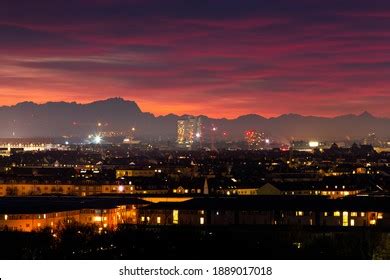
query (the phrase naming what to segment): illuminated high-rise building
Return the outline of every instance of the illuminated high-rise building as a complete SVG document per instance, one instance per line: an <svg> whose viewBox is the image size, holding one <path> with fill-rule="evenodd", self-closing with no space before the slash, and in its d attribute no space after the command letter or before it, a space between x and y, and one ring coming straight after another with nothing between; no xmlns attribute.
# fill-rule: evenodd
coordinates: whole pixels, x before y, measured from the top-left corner
<svg viewBox="0 0 390 280"><path fill-rule="evenodd" d="M375 133L372 132L368 134L368 136L363 139L363 144L366 145L371 145L375 147L381 146L382 143L381 142L377 137Z"/></svg>
<svg viewBox="0 0 390 280"><path fill-rule="evenodd" d="M195 143L201 141L202 134L201 125L201 118L199 117L189 117L185 119L178 120L177 125L177 143L182 146L185 146L189 148Z"/></svg>
<svg viewBox="0 0 390 280"><path fill-rule="evenodd" d="M263 149L267 143L268 145L269 143L269 139L267 139L266 140L265 135L263 132L259 132L254 130L250 130L245 132L245 139L248 145L248 148L251 150L256 150Z"/></svg>

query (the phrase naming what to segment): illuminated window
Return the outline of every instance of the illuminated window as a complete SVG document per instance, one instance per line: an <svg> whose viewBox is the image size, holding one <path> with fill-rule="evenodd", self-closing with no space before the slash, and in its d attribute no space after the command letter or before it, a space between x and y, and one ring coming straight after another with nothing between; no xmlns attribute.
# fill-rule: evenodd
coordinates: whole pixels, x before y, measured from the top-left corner
<svg viewBox="0 0 390 280"><path fill-rule="evenodd" d="M95 216L94 218L94 222L102 222L103 220L101 216Z"/></svg>
<svg viewBox="0 0 390 280"><path fill-rule="evenodd" d="M361 212L361 217L364 217L365 216L365 212Z"/></svg>
<svg viewBox="0 0 390 280"><path fill-rule="evenodd" d="M344 211L343 214L343 220L342 218L343 222L343 226L348 226L348 212Z"/></svg>
<svg viewBox="0 0 390 280"><path fill-rule="evenodd" d="M200 217L200 224L203 225L204 223L204 217Z"/></svg>
<svg viewBox="0 0 390 280"><path fill-rule="evenodd" d="M8 220L8 215L4 215L4 220Z"/></svg>
<svg viewBox="0 0 390 280"><path fill-rule="evenodd" d="M160 224L161 222L161 217L157 217L157 224Z"/></svg>
<svg viewBox="0 0 390 280"><path fill-rule="evenodd" d="M324 212L324 215L325 217L329 215L328 214L327 212Z"/></svg>
<svg viewBox="0 0 390 280"><path fill-rule="evenodd" d="M378 219L383 219L383 213L378 213L377 218Z"/></svg>
<svg viewBox="0 0 390 280"><path fill-rule="evenodd" d="M199 212L203 215L204 214L204 210L202 210Z"/></svg>
<svg viewBox="0 0 390 280"><path fill-rule="evenodd" d="M296 216L303 216L303 211L296 211Z"/></svg>
<svg viewBox="0 0 390 280"><path fill-rule="evenodd" d="M355 226L355 221L356 220L352 219L350 221L350 226Z"/></svg>
<svg viewBox="0 0 390 280"><path fill-rule="evenodd" d="M374 219L375 220L370 220L370 225L376 225L376 220Z"/></svg>
<svg viewBox="0 0 390 280"><path fill-rule="evenodd" d="M351 214L351 217L357 217L357 212L351 212L350 216Z"/></svg>
<svg viewBox="0 0 390 280"><path fill-rule="evenodd" d="M173 210L173 224L178 224L179 222L179 210Z"/></svg>
<svg viewBox="0 0 390 280"><path fill-rule="evenodd" d="M339 211L335 211L334 214L335 217L339 217L340 216L340 212Z"/></svg>
<svg viewBox="0 0 390 280"><path fill-rule="evenodd" d="M150 220L150 217L147 217L147 222L151 221Z"/></svg>
<svg viewBox="0 0 390 280"><path fill-rule="evenodd" d="M145 217L143 215L141 218L141 222L144 222L145 221Z"/></svg>

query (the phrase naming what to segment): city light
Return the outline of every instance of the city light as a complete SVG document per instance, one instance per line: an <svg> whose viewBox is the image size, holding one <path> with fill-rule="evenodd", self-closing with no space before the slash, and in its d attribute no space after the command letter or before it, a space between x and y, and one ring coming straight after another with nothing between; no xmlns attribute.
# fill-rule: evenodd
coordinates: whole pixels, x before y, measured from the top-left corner
<svg viewBox="0 0 390 280"><path fill-rule="evenodd" d="M317 141L310 141L309 143L309 147L314 148L318 147L319 146L319 142Z"/></svg>
<svg viewBox="0 0 390 280"><path fill-rule="evenodd" d="M95 135L93 139L93 142L96 144L100 144L102 140L102 137L98 135Z"/></svg>

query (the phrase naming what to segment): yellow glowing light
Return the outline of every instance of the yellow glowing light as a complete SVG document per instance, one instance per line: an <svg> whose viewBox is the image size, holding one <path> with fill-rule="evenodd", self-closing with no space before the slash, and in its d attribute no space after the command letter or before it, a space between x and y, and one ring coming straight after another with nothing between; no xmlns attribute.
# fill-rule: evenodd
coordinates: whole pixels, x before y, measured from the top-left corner
<svg viewBox="0 0 390 280"><path fill-rule="evenodd" d="M303 211L296 211L296 216L303 216Z"/></svg>
<svg viewBox="0 0 390 280"><path fill-rule="evenodd" d="M319 146L319 142L317 141L310 141L309 143L309 147L314 148L318 147Z"/></svg>
<svg viewBox="0 0 390 280"><path fill-rule="evenodd" d="M343 214L343 220L342 218L343 222L343 226L348 226L348 212L344 211Z"/></svg>
<svg viewBox="0 0 390 280"><path fill-rule="evenodd" d="M102 222L103 220L101 216L95 216L94 218L94 222Z"/></svg>
<svg viewBox="0 0 390 280"><path fill-rule="evenodd" d="M178 224L179 222L179 210L173 210L173 224Z"/></svg>

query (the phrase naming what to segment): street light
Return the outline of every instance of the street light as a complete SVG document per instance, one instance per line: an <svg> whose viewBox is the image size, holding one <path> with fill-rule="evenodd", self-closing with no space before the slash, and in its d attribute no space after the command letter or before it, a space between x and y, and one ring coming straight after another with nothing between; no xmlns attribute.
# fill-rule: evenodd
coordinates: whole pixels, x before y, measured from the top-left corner
<svg viewBox="0 0 390 280"><path fill-rule="evenodd" d="M93 140L94 143L96 144L100 144L102 140L102 137L100 135L96 135Z"/></svg>

